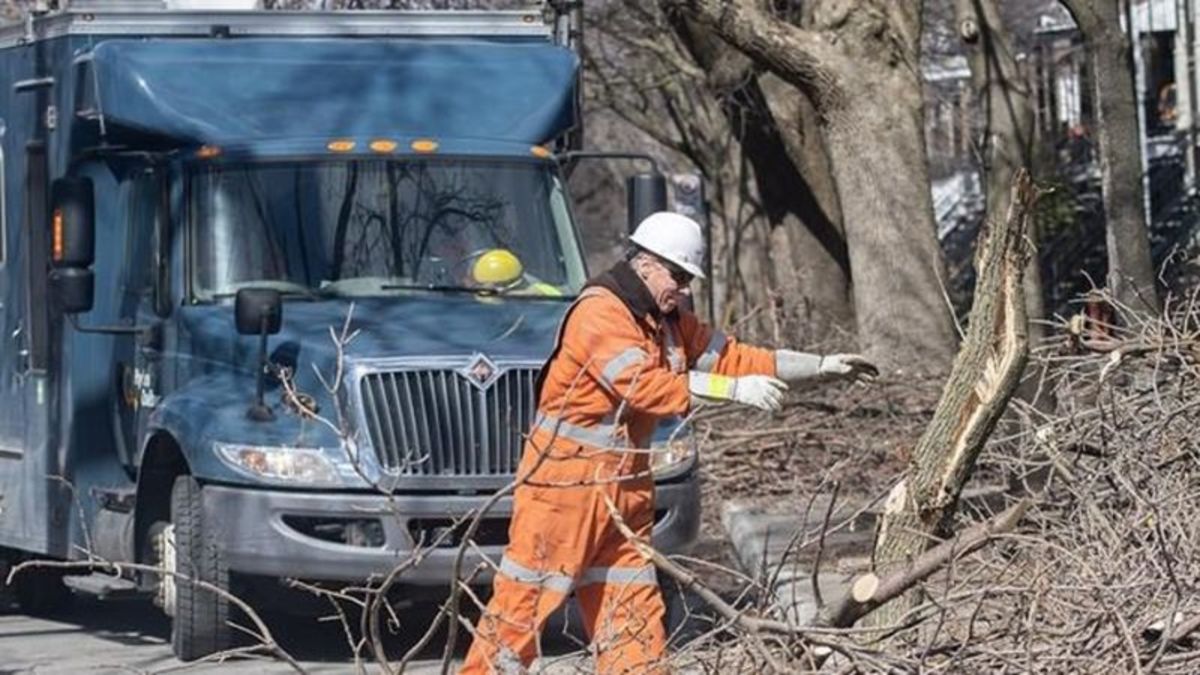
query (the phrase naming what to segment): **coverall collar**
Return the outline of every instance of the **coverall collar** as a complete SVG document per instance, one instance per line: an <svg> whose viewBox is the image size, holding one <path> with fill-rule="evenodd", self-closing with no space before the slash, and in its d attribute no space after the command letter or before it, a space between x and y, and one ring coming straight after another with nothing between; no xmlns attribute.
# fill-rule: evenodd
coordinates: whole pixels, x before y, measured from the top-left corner
<svg viewBox="0 0 1200 675"><path fill-rule="evenodd" d="M608 270L589 281L587 287L596 286L604 288L616 294L636 317L643 320L650 319L656 322L662 318L662 314L649 290L627 261L621 261Z"/></svg>

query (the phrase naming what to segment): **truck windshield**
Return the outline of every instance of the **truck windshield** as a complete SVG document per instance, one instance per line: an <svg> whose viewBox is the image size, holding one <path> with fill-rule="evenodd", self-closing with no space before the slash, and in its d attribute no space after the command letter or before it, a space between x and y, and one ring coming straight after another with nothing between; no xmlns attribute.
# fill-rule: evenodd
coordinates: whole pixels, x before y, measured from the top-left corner
<svg viewBox="0 0 1200 675"><path fill-rule="evenodd" d="M192 293L203 302L231 295L244 286L271 287L286 293L309 296L356 297L418 292L465 292L545 298L570 298L578 292L586 277L560 178L550 166L529 161L421 159L288 163L264 163L206 167L191 174L189 184L192 249Z"/></svg>

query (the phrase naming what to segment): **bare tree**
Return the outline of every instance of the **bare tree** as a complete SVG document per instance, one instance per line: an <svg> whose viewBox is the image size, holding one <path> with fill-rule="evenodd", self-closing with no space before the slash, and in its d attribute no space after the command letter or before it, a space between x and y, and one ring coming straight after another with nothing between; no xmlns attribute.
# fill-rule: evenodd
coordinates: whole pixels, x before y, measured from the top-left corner
<svg viewBox="0 0 1200 675"><path fill-rule="evenodd" d="M951 316L943 296L944 264L936 240L923 133L923 103L919 58L922 3L899 3L877 0L812 2L806 29L776 18L755 3L714 0L660 0L667 7L712 28L722 38L802 91L814 106L826 142L840 200L849 251L858 334L864 351L889 368L911 370L945 370L955 349L955 337Z"/></svg>
<svg viewBox="0 0 1200 675"><path fill-rule="evenodd" d="M792 295L787 301L799 306L810 335L826 336L831 330L853 331L853 319L849 262L839 204L829 162L814 108L797 89L772 73L761 73L751 60L725 43L709 27L675 13L672 26L689 53L706 74L707 87L722 100L722 107L751 165L763 210L788 257L775 274Z"/></svg>
<svg viewBox="0 0 1200 675"><path fill-rule="evenodd" d="M1108 260L1108 283L1116 300L1123 305L1154 313L1160 309L1145 219L1132 57L1130 40L1122 30L1121 0L1061 0L1083 35L1092 70L1097 111L1096 133L1098 138Z"/></svg>
<svg viewBox="0 0 1200 675"><path fill-rule="evenodd" d="M986 178L987 220L995 223L1007 213L1010 201L1010 187L1017 169L1033 172L1033 101L1029 82L1019 68L1012 37L1004 24L995 0L954 0L954 9L959 37L967 48L973 86L978 93L984 110L983 159ZM1025 295L1030 339L1036 341L1043 335L1040 321L1045 315L1041 274L1036 251L1032 251L1025 272ZM1036 230L1030 230L1029 237L1036 248L1038 238Z"/></svg>

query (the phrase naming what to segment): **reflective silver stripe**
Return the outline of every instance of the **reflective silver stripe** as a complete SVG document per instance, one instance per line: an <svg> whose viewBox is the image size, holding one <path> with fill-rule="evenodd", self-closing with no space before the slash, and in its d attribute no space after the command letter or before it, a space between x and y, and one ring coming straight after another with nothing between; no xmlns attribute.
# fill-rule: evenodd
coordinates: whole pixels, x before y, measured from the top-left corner
<svg viewBox="0 0 1200 675"><path fill-rule="evenodd" d="M640 567L588 567L581 576L579 586L601 583L610 584L621 584L658 585L655 568L651 565Z"/></svg>
<svg viewBox="0 0 1200 675"><path fill-rule="evenodd" d="M504 555L498 568L500 573L517 582L535 585L557 592L565 594L569 593L574 585L574 579L567 575L549 572L543 572L527 568Z"/></svg>
<svg viewBox="0 0 1200 675"><path fill-rule="evenodd" d="M624 350L609 360L607 364L603 369L601 375L605 385L611 388L617 377L625 370L629 367L648 359L648 354L640 348L636 347L631 347Z"/></svg>
<svg viewBox="0 0 1200 675"><path fill-rule="evenodd" d="M535 430L539 429L544 430L558 437L584 444L604 448L623 448L628 447L628 443L617 435L618 425L604 423L591 427L583 427L563 421L555 417L540 413L534 425Z"/></svg>
<svg viewBox="0 0 1200 675"><path fill-rule="evenodd" d="M710 339L703 352L697 361L694 370L705 372L710 372L715 368L728 340L726 335L720 331L714 331Z"/></svg>

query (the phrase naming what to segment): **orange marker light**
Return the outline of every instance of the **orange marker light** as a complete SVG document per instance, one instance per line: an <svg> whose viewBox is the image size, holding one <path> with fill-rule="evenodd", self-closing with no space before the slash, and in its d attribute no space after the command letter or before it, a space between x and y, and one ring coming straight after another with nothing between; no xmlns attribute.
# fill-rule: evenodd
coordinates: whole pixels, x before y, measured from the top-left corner
<svg viewBox="0 0 1200 675"><path fill-rule="evenodd" d="M386 139L377 139L370 142L369 147L373 152L380 153L389 153L394 152L397 147L397 143L394 141Z"/></svg>
<svg viewBox="0 0 1200 675"><path fill-rule="evenodd" d="M327 145L327 149L332 152L349 152L353 150L356 145L355 141L348 139L337 139L330 141Z"/></svg>
<svg viewBox="0 0 1200 675"><path fill-rule="evenodd" d="M65 253L64 215L61 208L53 210L52 223L52 260L59 262L64 259Z"/></svg>
<svg viewBox="0 0 1200 675"><path fill-rule="evenodd" d="M221 154L221 147L210 145L204 145L197 149L195 155L199 159L209 159L217 157Z"/></svg>
<svg viewBox="0 0 1200 675"><path fill-rule="evenodd" d="M544 159L549 159L552 155L550 150L544 146L537 145L530 147L530 151L533 156Z"/></svg>
<svg viewBox="0 0 1200 675"><path fill-rule="evenodd" d="M413 151L419 153L433 153L438 149L439 145L437 142L431 139L417 139L412 142L410 146Z"/></svg>

